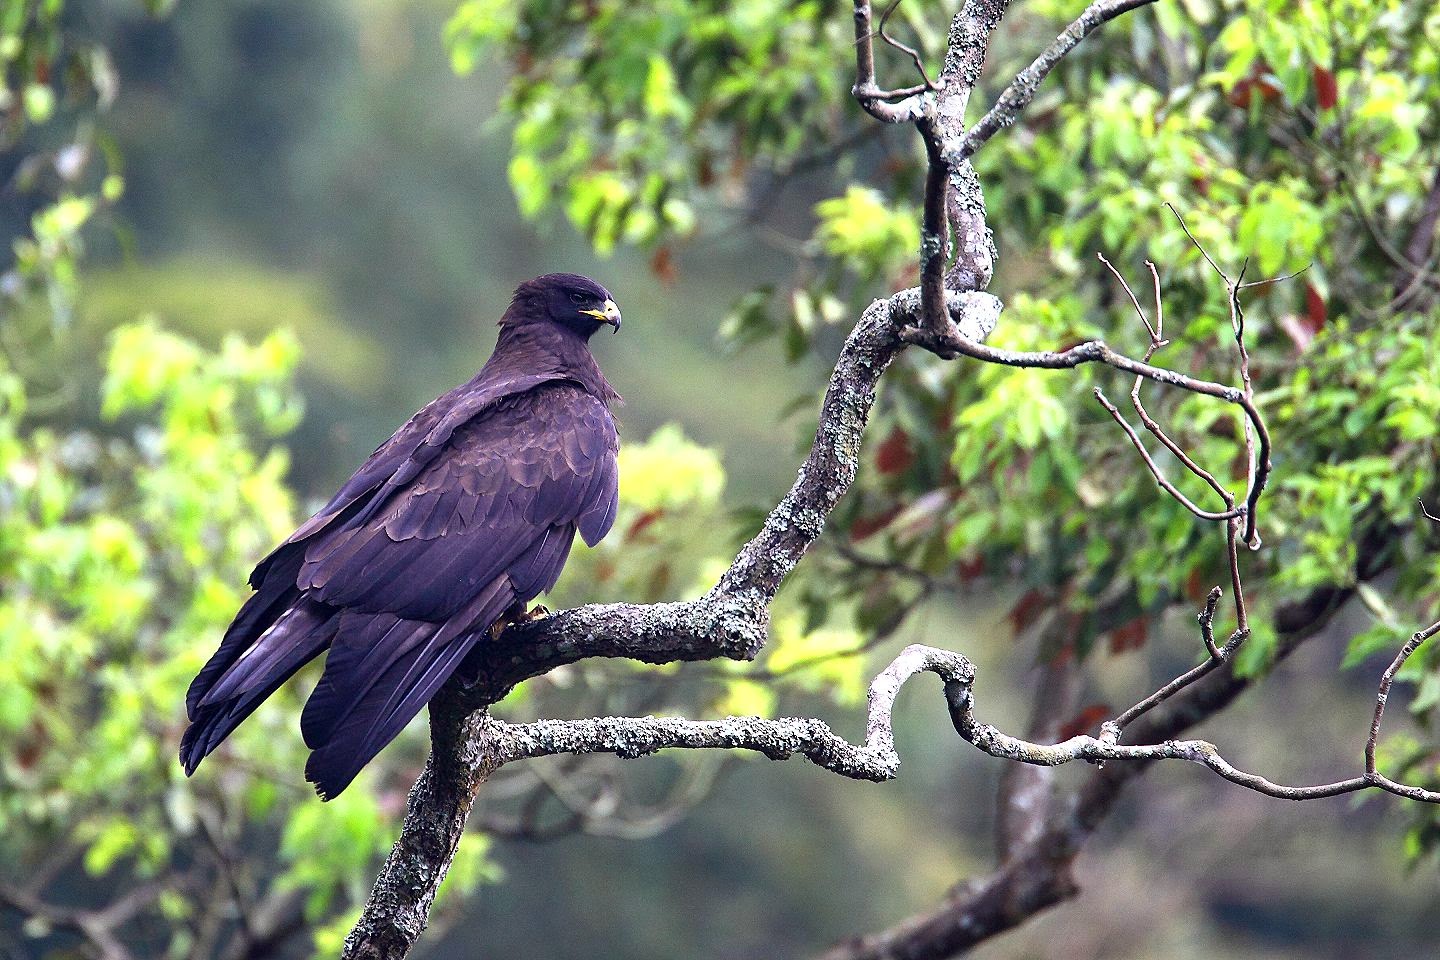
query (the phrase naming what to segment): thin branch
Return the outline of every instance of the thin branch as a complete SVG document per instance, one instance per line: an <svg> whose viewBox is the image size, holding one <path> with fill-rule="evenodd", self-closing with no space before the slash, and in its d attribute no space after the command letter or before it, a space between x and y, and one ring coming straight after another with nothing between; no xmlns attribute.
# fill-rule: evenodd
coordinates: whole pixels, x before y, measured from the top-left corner
<svg viewBox="0 0 1440 960"><path fill-rule="evenodd" d="M1150 322L1134 293L1122 275L1103 254L1097 252L1097 258L1104 265L1120 284L1129 298L1146 330L1149 334L1152 350L1157 349L1165 344L1160 330ZM1157 309L1160 302L1157 273L1156 278L1157 291L1156 296ZM1154 265L1147 260L1147 264L1154 272Z"/></svg>
<svg viewBox="0 0 1440 960"><path fill-rule="evenodd" d="M1424 642L1440 631L1440 621L1412 635L1383 673L1378 689L1374 713L1365 749L1365 768L1367 776L1377 777L1376 760L1377 743L1392 683L1395 677L1408 659L1417 651Z"/></svg>
<svg viewBox="0 0 1440 960"><path fill-rule="evenodd" d="M1140 436L1126 420L1120 411L1104 394L1101 388L1095 386L1093 393L1097 400L1119 425L1130 440L1157 484L1186 509L1199 519L1211 521L1224 521L1242 516L1245 512L1242 508L1233 507L1223 512L1213 512L1205 510L1194 503L1170 481L1164 475L1160 468L1147 451Z"/></svg>
<svg viewBox="0 0 1440 960"><path fill-rule="evenodd" d="M1197 464L1179 444L1174 441L1149 414L1140 398L1140 392L1145 378L1136 376L1130 393L1131 403L1145 428L1188 470L1203 481L1222 498L1227 508L1234 508L1235 498L1212 474ZM1163 300L1160 279L1156 265L1147 259L1145 263L1152 277L1156 321L1152 326L1141 309L1141 316L1151 337L1150 345L1143 358L1143 362L1149 363L1157 351L1170 343L1163 338L1164 322ZM1138 303L1132 292L1131 299L1140 311ZM1124 284L1117 271L1111 269Z"/></svg>
<svg viewBox="0 0 1440 960"><path fill-rule="evenodd" d="M1213 622L1218 603L1224 593L1219 586L1213 588L1207 597L1205 608L1196 618L1201 630L1203 644L1212 659L1221 659L1221 654L1215 640Z"/></svg>
<svg viewBox="0 0 1440 960"><path fill-rule="evenodd" d="M903 90L884 90L876 84L873 40L876 35L872 25L872 9L869 0L855 0L853 12L855 33L856 79L851 91L858 104L870 115L881 122L896 124L913 122L924 114L925 104L919 95L930 90L928 79L925 86Z"/></svg>
<svg viewBox="0 0 1440 960"><path fill-rule="evenodd" d="M1222 647L1217 647L1213 636L1213 618L1221 592L1218 587L1213 589L1202 612L1197 618L1202 630L1202 639L1209 655L1206 660L1165 684L1154 692L1102 726L1101 741L1116 743L1127 726L1143 715L1200 680L1231 659L1248 636L1248 631L1237 629Z"/></svg>
<svg viewBox="0 0 1440 960"><path fill-rule="evenodd" d="M887 22L903 0L893 0L882 15L876 32L878 36L893 48L909 57L912 61L923 82L919 88L908 88L915 93L936 90L935 84L930 80L922 58L917 50L895 39L886 32Z"/></svg>
<svg viewBox="0 0 1440 960"><path fill-rule="evenodd" d="M1013 125L1032 101L1042 81L1072 50L1099 26L1125 13L1152 3L1156 0L1098 0L1083 11L1054 42L1009 84L991 108L959 141L946 147L945 160L953 165L966 161L999 131Z"/></svg>
<svg viewBox="0 0 1440 960"><path fill-rule="evenodd" d="M1117 352L1100 340L1087 341L1061 351L1007 351L977 343L954 331L937 334L917 326L901 329L901 338L948 359L960 356L1020 368L1051 369L1069 369L1089 363L1098 363L1160 383L1199 394L1214 397L1239 406L1254 429L1259 441L1257 467L1246 494L1244 516L1247 526L1247 541L1254 533L1256 507L1269 479L1271 443L1268 430L1253 401L1241 389L1192 377L1135 360Z"/></svg>

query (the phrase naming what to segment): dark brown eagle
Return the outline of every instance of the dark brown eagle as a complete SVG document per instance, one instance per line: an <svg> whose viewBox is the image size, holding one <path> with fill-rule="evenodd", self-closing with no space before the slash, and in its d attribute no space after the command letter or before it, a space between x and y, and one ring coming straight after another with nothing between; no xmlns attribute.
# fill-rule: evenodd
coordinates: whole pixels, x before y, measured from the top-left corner
<svg viewBox="0 0 1440 960"><path fill-rule="evenodd" d="M419 712L496 622L522 614L527 603L556 584L577 530L588 545L597 543L611 528L617 509L617 430L609 407L619 399L589 351L588 340L603 324L619 329L622 317L606 289L582 275L551 274L523 283L502 317L496 350L474 378L425 406L376 450L330 501L256 567L249 580L254 591L187 692L188 725L179 753L187 775L247 716L301 666L329 648L323 674L301 714L301 733L312 752L305 773L323 798L333 798Z"/></svg>

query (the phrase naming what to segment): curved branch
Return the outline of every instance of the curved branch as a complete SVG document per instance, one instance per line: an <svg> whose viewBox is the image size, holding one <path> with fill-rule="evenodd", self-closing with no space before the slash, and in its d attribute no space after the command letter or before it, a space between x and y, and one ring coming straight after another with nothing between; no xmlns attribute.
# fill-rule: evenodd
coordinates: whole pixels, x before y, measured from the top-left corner
<svg viewBox="0 0 1440 960"><path fill-rule="evenodd" d="M927 77L924 85L900 90L883 90L876 84L873 39L877 35L873 25L873 13L869 0L855 0L853 14L855 33L856 65L856 79L852 89L852 94L861 107L874 118L882 122L895 124L914 122L924 114L926 106L922 96L932 88Z"/></svg>
<svg viewBox="0 0 1440 960"><path fill-rule="evenodd" d="M777 761L799 755L840 776L877 782L892 779L900 766L892 729L893 706L901 686L914 675L931 671L941 678L952 724L962 738L990 756L1048 768L1076 762L1183 760L1206 767L1227 781L1271 797L1306 801L1376 788L1422 802L1440 803L1440 793L1394 782L1373 769L1373 733L1364 775L1316 786L1287 786L1236 768L1208 741L1166 739L1156 743L1117 744L1121 725L1111 722L1101 738L1079 735L1055 744L1035 743L1006 734L974 716L975 667L961 654L917 644L908 646L870 683L865 741L857 746L836 735L820 719L739 717L710 720L658 717L546 720L517 724L491 719L485 711L468 712L453 699L440 699L431 709L436 748L412 794L405 827L359 923L346 942L344 957L368 960L404 956L424 929L431 903L455 850L478 785L505 763L560 754L610 753L632 759L667 749L742 749L760 752ZM1414 635L1384 678L1377 719L1392 675L1425 638L1440 631L1438 624ZM1208 664L1173 682L1176 692L1206 676Z"/></svg>
<svg viewBox="0 0 1440 960"><path fill-rule="evenodd" d="M862 438L880 376L905 346L897 330L919 316L919 291L911 288L867 307L840 352L820 411L814 443L791 488L707 595L693 601L650 605L618 604L589 605L507 629L496 642L480 644L462 668L467 682L449 685L431 703L432 752L424 772L410 795L401 835L392 849L342 955L347 960L377 960L404 957L424 929L436 892L454 856L477 788L503 761L481 736L484 709L522 681L588 657L621 657L656 663L718 658L753 659L766 640L770 604L785 578L819 536L830 513L856 477ZM952 295L948 305L957 328L982 341L997 323L1002 304L986 293Z"/></svg>
<svg viewBox="0 0 1440 960"><path fill-rule="evenodd" d="M801 755L822 768L847 778L879 782L894 779L900 760L895 747L892 726L893 703L905 681L922 671L936 673L949 688L968 689L976 676L973 665L961 654L913 644L905 648L869 686L866 736L862 745L850 744L818 719L740 717L706 720L660 717L625 718L613 717L576 720L542 720L518 725L490 719L481 732L499 763L559 754L612 753L625 759L648 755L666 749L743 749L762 753L774 761Z"/></svg>

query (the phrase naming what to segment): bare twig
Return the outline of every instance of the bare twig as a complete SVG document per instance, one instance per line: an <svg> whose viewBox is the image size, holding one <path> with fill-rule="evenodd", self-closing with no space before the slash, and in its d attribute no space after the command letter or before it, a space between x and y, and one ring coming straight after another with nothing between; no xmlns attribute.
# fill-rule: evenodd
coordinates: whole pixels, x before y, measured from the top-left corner
<svg viewBox="0 0 1440 960"><path fill-rule="evenodd" d="M1104 394L1101 388L1097 387L1092 390L1095 397L1122 429L1138 452L1145 465L1159 486L1190 512L1200 519L1212 521L1224 521L1242 516L1245 511L1240 508L1233 507L1223 512L1215 512L1207 511L1195 504L1169 480L1165 476L1146 449L1142 440L1120 411Z"/></svg>
<svg viewBox="0 0 1440 960"><path fill-rule="evenodd" d="M1163 337L1159 326L1153 326L1132 290L1122 275L1102 253L1097 253L1097 257L1121 285L1134 307L1150 338L1151 352L1165 345ZM1156 298L1157 310L1160 310L1160 303L1158 275L1156 273ZM1147 264L1154 273L1154 265L1147 260ZM1161 314L1161 321L1163 325L1163 314ZM1147 354L1146 361L1150 360Z"/></svg>
<svg viewBox="0 0 1440 960"><path fill-rule="evenodd" d="M903 0L893 0L882 15L876 32L878 36L890 46L909 57L912 61L923 82L919 88L909 88L915 92L932 91L937 89L930 79L922 58L917 50L895 39L886 32L887 22Z"/></svg>
<svg viewBox="0 0 1440 960"><path fill-rule="evenodd" d="M907 327L901 331L901 337L945 357L967 356L982 361L1023 368L1050 369L1069 369L1088 363L1098 363L1160 383L1223 400L1239 407L1253 426L1259 442L1257 465L1245 499L1244 517L1247 527L1247 540L1253 535L1256 507L1269 478L1271 443L1268 430L1252 399L1239 388L1202 380L1132 359L1119 353L1100 340L1087 341L1061 351L1040 351L1022 352L1002 350L977 343L953 332L938 335L919 327Z"/></svg>
<svg viewBox="0 0 1440 960"><path fill-rule="evenodd" d="M1440 631L1440 621L1416 633L1404 645L1382 675L1377 694L1375 708L1365 749L1365 768L1367 776L1377 777L1376 760L1377 743L1385 710L1393 680L1405 663L1420 647L1424 642Z"/></svg>
<svg viewBox="0 0 1440 960"><path fill-rule="evenodd" d="M855 0L853 11L855 34L856 66L856 79L852 89L852 94L861 107L874 118L886 123L907 123L917 121L923 114L926 106L920 96L931 89L928 78L924 85L903 90L884 90L876 84L873 40L876 35L872 25L872 8L869 0Z"/></svg>
<svg viewBox="0 0 1440 960"><path fill-rule="evenodd" d="M966 161L999 131L1014 124L1032 101L1042 81L1074 48L1099 26L1127 12L1154 2L1156 0L1098 0L1084 10L1053 43L1009 84L988 112L957 142L947 145L945 156L947 163L956 164Z"/></svg>

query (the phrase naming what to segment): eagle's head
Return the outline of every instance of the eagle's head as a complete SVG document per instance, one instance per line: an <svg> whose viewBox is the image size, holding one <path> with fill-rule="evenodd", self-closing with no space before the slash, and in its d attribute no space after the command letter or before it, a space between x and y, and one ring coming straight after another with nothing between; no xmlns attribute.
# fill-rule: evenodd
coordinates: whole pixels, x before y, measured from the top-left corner
<svg viewBox="0 0 1440 960"><path fill-rule="evenodd" d="M515 291L511 308L500 321L502 325L543 322L556 324L577 334L583 339L588 339L603 326L608 325L617 333L621 325L621 313L608 291L596 281L577 274L556 273L544 275L522 283Z"/></svg>

